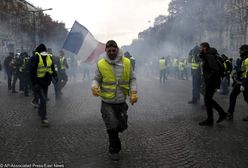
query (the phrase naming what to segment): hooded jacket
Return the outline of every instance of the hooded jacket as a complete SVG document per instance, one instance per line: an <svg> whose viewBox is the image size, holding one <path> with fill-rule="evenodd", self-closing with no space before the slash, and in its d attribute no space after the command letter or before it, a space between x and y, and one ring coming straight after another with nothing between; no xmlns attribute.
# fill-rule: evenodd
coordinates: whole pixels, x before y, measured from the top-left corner
<svg viewBox="0 0 248 168"><path fill-rule="evenodd" d="M52 76L53 77L57 76L54 66L53 58L51 58L53 63L52 62L51 68L53 72L53 74L51 75L48 73L46 73L46 75L44 77L40 78L37 77L37 71L39 60L39 56L34 54L30 59L30 77L32 85L38 84L44 86L49 86L52 80ZM47 54L45 54L46 52L46 48L44 44L42 44L38 46L35 51L39 53L41 53L43 62L44 62L45 67L47 65L46 60Z"/></svg>
<svg viewBox="0 0 248 168"><path fill-rule="evenodd" d="M115 60L110 60L108 56L105 54L103 58L107 60L108 63L112 65L113 71L115 75L116 79L116 80L121 79L123 70L123 65L121 59L124 56L122 51L119 48L119 52ZM104 102L109 103L116 104L120 103L124 103L126 99L126 96L122 91L119 86L117 86L116 97L110 100L102 99ZM134 90L137 91L136 80L136 76L134 70L133 72L133 68L131 68L130 83L130 90ZM95 76L92 82L92 86L96 85L99 86L102 80L102 76L98 68L96 68L95 75Z"/></svg>
<svg viewBox="0 0 248 168"><path fill-rule="evenodd" d="M220 78L220 77L219 73L220 69L219 65L218 65L216 57L218 54L217 50L214 48L209 48L208 52L204 54L201 54L200 57L202 58L203 62L203 67L202 65L203 71L203 76L205 80L206 85L207 84L211 82L213 83L215 82L219 82Z"/></svg>

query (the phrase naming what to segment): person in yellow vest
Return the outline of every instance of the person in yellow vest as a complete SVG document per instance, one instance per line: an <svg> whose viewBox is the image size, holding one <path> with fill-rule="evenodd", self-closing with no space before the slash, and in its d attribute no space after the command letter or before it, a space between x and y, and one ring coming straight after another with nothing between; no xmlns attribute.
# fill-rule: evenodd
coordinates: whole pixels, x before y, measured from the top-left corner
<svg viewBox="0 0 248 168"><path fill-rule="evenodd" d="M179 74L178 75L178 79L183 80L184 80L184 76L185 66L183 59L180 59L178 65Z"/></svg>
<svg viewBox="0 0 248 168"><path fill-rule="evenodd" d="M109 40L106 44L105 50L106 54L103 58L98 61L94 79L92 82L92 86L91 88L93 96L100 96L102 101L101 108L102 117L104 121L107 131L109 138L109 148L110 158L115 161L119 161L119 153L121 149L121 142L119 138L119 133L120 133L127 129L127 114L128 106L126 102L126 97L129 96L130 98L130 102L132 105L137 102L137 94L136 77L132 67L129 59L125 57L122 51L118 47L117 43L113 40Z"/></svg>
<svg viewBox="0 0 248 168"><path fill-rule="evenodd" d="M233 115L235 108L237 96L238 96L240 92L243 92L243 95L246 102L248 103L248 45L245 44L240 47L240 55L242 62L240 70L235 73L234 72L233 78L234 80L233 87L232 91L230 95L228 113L228 119L231 120L233 119ZM248 121L248 116L244 118L243 121Z"/></svg>
<svg viewBox="0 0 248 168"><path fill-rule="evenodd" d="M188 62L191 63L191 67L192 83L192 99L187 103L192 104L197 104L197 102L200 98L200 91L202 74L201 67L201 58L199 56L200 52L199 52L200 50L198 45L197 45L192 49L190 50L188 58Z"/></svg>
<svg viewBox="0 0 248 168"><path fill-rule="evenodd" d="M178 69L179 62L178 58L174 58L173 57L172 62L173 71L175 79L178 79L179 77L179 67Z"/></svg>
<svg viewBox="0 0 248 168"><path fill-rule="evenodd" d="M27 52L22 52L20 55L21 59L22 57L20 68L19 66L20 78L20 82L25 96L29 96L29 88L30 84L29 75L30 77L29 72L29 66L30 58Z"/></svg>
<svg viewBox="0 0 248 168"><path fill-rule="evenodd" d="M160 83L165 83L166 78L167 80L166 73L166 61L164 57L161 57L159 61L160 67Z"/></svg>
<svg viewBox="0 0 248 168"><path fill-rule="evenodd" d="M47 53L50 54L51 57L52 55L54 67L57 74L58 78L59 79L58 70L59 64L59 56L54 55L53 53L53 49L51 48L47 48ZM54 87L55 96L56 100L60 98L59 89L59 80L58 81L57 83L56 81L53 77L52 82L52 83ZM48 96L47 99L48 100L49 100Z"/></svg>
<svg viewBox="0 0 248 168"><path fill-rule="evenodd" d="M47 52L46 46L44 44L40 44L35 50L34 56L31 57L30 64L30 78L34 91L38 94L39 100L40 105L39 103L38 113L41 118L41 126L44 127L48 127L49 123L47 117L47 112L46 103L47 99L48 87L50 84L53 77L57 82L57 75L54 66L54 64L52 56L48 53Z"/></svg>
<svg viewBox="0 0 248 168"><path fill-rule="evenodd" d="M225 69L221 82L221 86L220 84L222 91L220 94L224 95L228 95L229 94L228 81L230 77L230 75L232 71L232 67L231 62L225 54L222 54L221 56L223 60L223 64Z"/></svg>
<svg viewBox="0 0 248 168"><path fill-rule="evenodd" d="M184 69L183 76L185 76L185 80L188 80L188 75L189 73L188 72L190 71L190 67L188 63L186 56L184 59L183 57L183 61L185 68Z"/></svg>
<svg viewBox="0 0 248 168"><path fill-rule="evenodd" d="M58 94L60 94L56 96L60 96L62 95L62 91L61 91L66 84L68 80L68 77L66 73L66 69L70 68L69 67L66 59L64 56L64 53L61 49L59 53L58 68L58 72L57 70L58 75L58 79L59 79L57 84L58 86Z"/></svg>

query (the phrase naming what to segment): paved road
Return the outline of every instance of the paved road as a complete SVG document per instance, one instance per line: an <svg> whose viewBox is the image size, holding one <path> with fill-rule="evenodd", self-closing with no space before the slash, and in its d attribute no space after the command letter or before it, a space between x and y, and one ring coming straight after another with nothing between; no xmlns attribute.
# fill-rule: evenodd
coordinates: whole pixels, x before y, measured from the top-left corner
<svg viewBox="0 0 248 168"><path fill-rule="evenodd" d="M3 82L0 85L0 164L20 164L18 165L30 164L39 166L46 165L74 168L122 168L126 167L130 168L157 167L171 168L186 167L214 167L236 167L245 168L248 164L248 123L242 122L241 119L248 114L247 105L243 100L242 96L239 97L234 121L225 121L220 124L216 124L211 128L198 126L198 122L206 118L206 113L201 107L202 101L197 105L188 105L187 102L191 96L191 82L179 80L171 79L164 85L160 85L157 79L151 78L144 78L138 80L139 90L139 102L133 106L129 106L129 129L121 135L123 147L121 154L121 160L118 162L114 162L109 159L107 154L107 137L105 127L99 111L100 107L100 99L91 96L89 82L85 82L69 83L64 90L63 99L55 102L54 93L51 85L50 90L48 106L48 116L51 123L51 128L41 128L37 110L33 108L30 103L33 97L24 97L21 93L13 94L9 92ZM216 100L222 104L225 109L227 109L228 103L228 97L217 95ZM215 119L217 119L216 112Z"/></svg>

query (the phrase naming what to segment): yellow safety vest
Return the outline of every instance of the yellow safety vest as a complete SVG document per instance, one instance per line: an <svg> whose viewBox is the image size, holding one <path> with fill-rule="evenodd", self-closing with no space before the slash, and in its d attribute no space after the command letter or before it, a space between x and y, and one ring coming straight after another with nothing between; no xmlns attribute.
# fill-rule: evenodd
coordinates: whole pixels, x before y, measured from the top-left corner
<svg viewBox="0 0 248 168"><path fill-rule="evenodd" d="M53 74L53 72L51 68L52 62L52 58L50 57L53 57L49 54L47 54L46 59L47 66L45 66L41 55L39 55L41 54L37 52L34 54L39 56L39 61L37 71L37 77L40 78L44 77L46 74L46 73Z"/></svg>
<svg viewBox="0 0 248 168"><path fill-rule="evenodd" d="M159 60L160 66L160 70L162 70L166 69L165 61L166 63L165 59L161 59Z"/></svg>
<svg viewBox="0 0 248 168"><path fill-rule="evenodd" d="M241 78L247 78L248 76L247 77L248 69L248 58L246 58L242 63L241 67L241 71L243 71L242 75L241 73Z"/></svg>
<svg viewBox="0 0 248 168"><path fill-rule="evenodd" d="M63 58L60 58L60 68L61 70L65 70L64 60L64 56Z"/></svg>
<svg viewBox="0 0 248 168"><path fill-rule="evenodd" d="M195 70L199 68L200 66L200 64L198 63L196 63L195 58L193 55L192 59L192 63L191 68Z"/></svg>
<svg viewBox="0 0 248 168"><path fill-rule="evenodd" d="M117 81L115 77L115 75L113 71L113 67L108 62L105 58L102 58L102 59L98 61L97 65L100 72L102 76L102 81L100 84L100 96L105 99L113 99L116 95L117 86L119 86L125 95L129 95L130 85L130 84L131 64L129 59L124 57L122 57L123 69L122 78Z"/></svg>
<svg viewBox="0 0 248 168"><path fill-rule="evenodd" d="M23 63L22 64L19 68L19 72L23 72L23 71L29 60L29 58L28 57L24 57L23 59Z"/></svg>
<svg viewBox="0 0 248 168"><path fill-rule="evenodd" d="M179 66L178 65L177 60L175 57L172 62L172 66L175 67Z"/></svg>
<svg viewBox="0 0 248 168"><path fill-rule="evenodd" d="M180 61L178 66L179 70L179 71L183 71L185 67L183 62L181 61Z"/></svg>

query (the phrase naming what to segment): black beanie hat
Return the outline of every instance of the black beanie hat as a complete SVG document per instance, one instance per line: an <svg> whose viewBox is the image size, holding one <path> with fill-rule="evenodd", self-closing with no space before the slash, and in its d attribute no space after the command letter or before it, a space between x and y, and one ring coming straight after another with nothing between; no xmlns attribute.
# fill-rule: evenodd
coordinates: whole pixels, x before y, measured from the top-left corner
<svg viewBox="0 0 248 168"><path fill-rule="evenodd" d="M45 51L46 53L47 50L45 45L44 44L40 44L35 50L35 51L40 53Z"/></svg>

